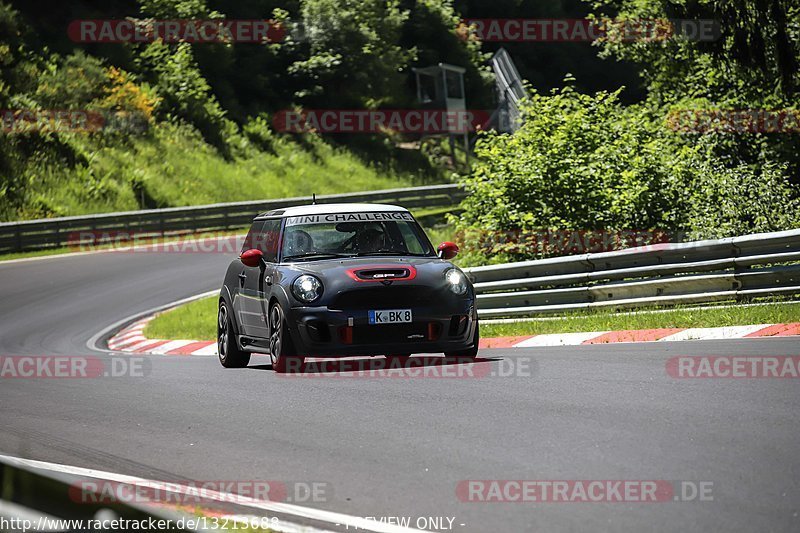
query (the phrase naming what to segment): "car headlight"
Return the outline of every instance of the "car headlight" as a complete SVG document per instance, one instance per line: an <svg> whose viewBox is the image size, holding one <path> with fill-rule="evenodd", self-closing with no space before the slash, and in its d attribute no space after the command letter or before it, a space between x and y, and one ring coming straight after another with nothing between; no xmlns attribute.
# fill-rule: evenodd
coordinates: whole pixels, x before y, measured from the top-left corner
<svg viewBox="0 0 800 533"><path fill-rule="evenodd" d="M467 291L467 281L465 276L459 269L452 268L445 271L445 279L450 290L457 295L464 295Z"/></svg>
<svg viewBox="0 0 800 533"><path fill-rule="evenodd" d="M317 277L310 275L301 275L292 283L292 292L295 297L302 302L309 303L317 299L322 293L323 286L321 281Z"/></svg>

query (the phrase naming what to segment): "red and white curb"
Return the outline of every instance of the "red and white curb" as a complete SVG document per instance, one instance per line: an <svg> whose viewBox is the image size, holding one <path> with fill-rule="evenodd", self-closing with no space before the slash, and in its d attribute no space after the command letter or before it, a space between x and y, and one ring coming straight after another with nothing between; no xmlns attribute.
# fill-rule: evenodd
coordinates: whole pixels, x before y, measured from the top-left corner
<svg viewBox="0 0 800 533"><path fill-rule="evenodd" d="M547 334L528 336L505 337L481 340L481 348L508 348L537 347L618 343L649 342L669 342L673 341L729 339L791 336L800 335L800 323L782 323L780 324L770 324L700 328L667 328L653 329Z"/></svg>
<svg viewBox="0 0 800 533"><path fill-rule="evenodd" d="M134 353L142 353L170 355L214 356L218 354L215 341L173 340L152 339L144 336L143 331L147 324L158 315L154 314L138 320L125 328L108 340L108 349L115 351Z"/></svg>
<svg viewBox="0 0 800 533"><path fill-rule="evenodd" d="M480 348L517 348L567 346L615 343L683 341L795 336L800 335L800 323L783 323L707 328L674 328L547 334L481 339ZM215 341L173 340L150 339L143 336L143 331L148 322L158 315L151 315L133 323L112 337L107 343L110 350L123 352L169 355L214 356L218 353Z"/></svg>

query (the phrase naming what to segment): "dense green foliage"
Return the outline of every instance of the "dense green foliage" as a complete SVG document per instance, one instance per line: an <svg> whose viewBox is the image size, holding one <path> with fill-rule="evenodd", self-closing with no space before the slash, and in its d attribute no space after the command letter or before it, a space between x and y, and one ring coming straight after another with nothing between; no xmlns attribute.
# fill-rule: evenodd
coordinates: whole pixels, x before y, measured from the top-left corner
<svg viewBox="0 0 800 533"><path fill-rule="evenodd" d="M0 219L32 218L153 207L198 204L268 197L280 197L393 187L410 179L368 165L343 149L334 148L312 135L299 141L273 135L266 118L258 115L240 125L229 119L203 76L189 44L165 45L159 42L139 46L129 67L140 75L112 66L110 61L78 50L64 56L33 48L37 40L30 36L15 11L0 3L2 91L0 106L5 109L85 109L113 116L136 116L135 128L94 132L37 131L0 137ZM195 14L161 13L168 2L144 2L143 12L168 16L191 16Z"/></svg>
<svg viewBox="0 0 800 533"><path fill-rule="evenodd" d="M97 131L17 131L0 137L0 220L5 220L316 193L328 193L407 185L443 179L443 172L426 152L409 154L379 135L323 139L313 134L282 135L275 132L270 120L274 112L294 106L356 108L411 106L415 98L409 70L419 55L426 61L466 61L476 93L488 95L484 68L477 43L461 41L456 34L458 17L449 2L423 1L409 7L398 2L310 0L299 2L250 1L234 3L210 0L122 0L100 3L88 0L66 3L32 0L9 5L0 1L0 108L15 110L90 110L125 126ZM123 17L174 19L230 18L275 19L288 31L284 41L258 44L180 43L77 44L69 40L64 29L72 19ZM415 36L430 34L431 27L445 28L444 34L418 47Z"/></svg>
<svg viewBox="0 0 800 533"><path fill-rule="evenodd" d="M590 6L574 0L561 0L538 6L519 0L491 4L472 0L125 0L102 1L2 0L0 7L0 103L4 109L87 109L122 118L123 127L133 119L134 131L122 128L97 134L53 132L0 137L0 220L134 208L177 205L235 198L381 186L392 180L395 185L442 179L464 155L453 157L441 141L428 141L417 151L400 144L414 137L342 134L319 139L309 135L282 136L272 130L271 117L278 111L294 107L357 108L405 108L417 106L412 68L446 62L463 66L469 107L490 110L494 104L488 56L501 45L465 38L461 17L583 17ZM260 44L74 43L64 29L75 19L116 19L124 18L207 19L274 19L287 31L284 40ZM557 86L567 69L575 73L580 90L610 87L601 74L611 72L613 79L633 80L634 72L623 62L601 60L587 43L509 45L523 74L540 87ZM335 176L359 176L351 180L335 183Z"/></svg>
<svg viewBox="0 0 800 533"><path fill-rule="evenodd" d="M445 62L463 66L469 108L493 109L492 76L485 60L501 46L507 48L530 86L523 127L513 135L480 134L471 172L459 176L471 193L456 224L463 232L570 230L678 232L693 237L714 237L799 226L800 136L796 133L693 133L674 128L676 110L797 110L800 81L800 6L788 0L741 2L734 0L560 0L553 2L450 0L141 0L13 1L14 8L0 0L0 109L85 109L101 113L121 125L98 133L35 132L0 136L0 220L394 186L444 179L464 157L450 154L445 142L426 142L417 151L408 148L413 137L393 134L346 135L280 134L271 125L275 112L295 107L354 108L405 108L417 106L412 68ZM718 20L719 39L693 42L676 36L653 41L607 38L595 43L481 43L466 34L461 18L581 18L592 13L595 17L707 19ZM274 19L287 33L282 41L257 44L76 44L63 30L72 19L125 17ZM539 257L555 251L515 246L486 249L480 235L463 237L469 249L463 263Z"/></svg>

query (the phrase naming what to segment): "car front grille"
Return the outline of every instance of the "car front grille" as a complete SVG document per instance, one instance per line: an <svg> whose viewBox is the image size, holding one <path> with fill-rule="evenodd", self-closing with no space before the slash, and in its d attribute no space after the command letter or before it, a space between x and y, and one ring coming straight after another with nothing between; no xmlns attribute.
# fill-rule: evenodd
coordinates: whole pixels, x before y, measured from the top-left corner
<svg viewBox="0 0 800 533"><path fill-rule="evenodd" d="M338 295L329 303L329 308L337 310L373 309L390 308L394 309L407 308L423 305L441 297L439 293L427 287L400 285L387 286L379 283L379 286L367 288L351 290Z"/></svg>

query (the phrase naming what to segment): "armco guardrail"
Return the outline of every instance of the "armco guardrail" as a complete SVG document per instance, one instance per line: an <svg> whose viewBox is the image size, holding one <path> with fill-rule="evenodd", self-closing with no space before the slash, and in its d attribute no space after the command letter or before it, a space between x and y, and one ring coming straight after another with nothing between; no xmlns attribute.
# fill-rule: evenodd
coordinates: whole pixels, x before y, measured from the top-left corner
<svg viewBox="0 0 800 533"><path fill-rule="evenodd" d="M611 252L595 253L465 269L474 282L477 293L479 317L486 318L517 317L592 308L629 308L744 299L772 295L800 294L800 229L696 242L660 244Z"/></svg>
<svg viewBox="0 0 800 533"><path fill-rule="evenodd" d="M312 203L309 197L226 203L208 205L112 213L4 223L0 223L0 253L42 249L67 245L75 241L75 234L79 232L129 232L141 235L163 235L171 233L227 230L248 226L255 214L278 208ZM383 190L331 195L316 196L317 203L360 202L391 203L408 208L443 207L458 204L466 194L456 183L431 186Z"/></svg>
<svg viewBox="0 0 800 533"><path fill-rule="evenodd" d="M129 525L122 530L135 529L152 530L154 526L171 531L199 531L185 527L187 515L166 508L158 504L127 503L124 498L114 501L116 495L107 491L85 492L79 481L86 477L52 473L23 463L24 459L0 456L0 484L3 488L0 494L0 523L4 524L3 531L98 531L93 525L105 522L107 530L112 531L113 520ZM134 488L125 491L125 495L133 494ZM98 486L97 479L91 484Z"/></svg>

